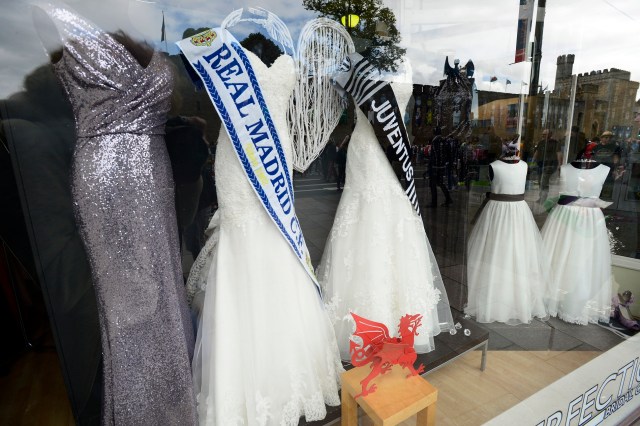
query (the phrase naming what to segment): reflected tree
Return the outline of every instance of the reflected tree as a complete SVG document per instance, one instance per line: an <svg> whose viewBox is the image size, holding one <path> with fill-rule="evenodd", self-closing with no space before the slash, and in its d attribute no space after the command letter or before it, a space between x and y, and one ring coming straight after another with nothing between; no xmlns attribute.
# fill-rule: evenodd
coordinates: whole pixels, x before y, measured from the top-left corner
<svg viewBox="0 0 640 426"><path fill-rule="evenodd" d="M195 29L190 27L184 30L183 33L182 37L183 39L200 33L206 31L210 29L210 27L203 27Z"/></svg>
<svg viewBox="0 0 640 426"><path fill-rule="evenodd" d="M406 50L398 45L401 40L400 34L396 26L396 17L391 9L384 6L382 0L303 0L303 5L306 9L318 12L322 16L341 21L341 18L351 15L357 15L359 20L351 20L353 27L346 26L353 39L357 51L365 57L375 66L382 71L395 72L401 63ZM342 24L349 24L348 20Z"/></svg>

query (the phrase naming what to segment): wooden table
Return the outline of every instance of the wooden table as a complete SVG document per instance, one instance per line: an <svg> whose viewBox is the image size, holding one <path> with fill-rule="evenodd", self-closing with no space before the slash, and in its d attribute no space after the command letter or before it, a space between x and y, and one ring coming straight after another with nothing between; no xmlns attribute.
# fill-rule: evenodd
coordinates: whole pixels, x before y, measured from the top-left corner
<svg viewBox="0 0 640 426"><path fill-rule="evenodd" d="M416 426L431 426L435 425L436 404L438 391L421 376L406 377L409 371L396 365L391 371L381 376L376 377L371 383L377 384L377 390L364 397L360 397L355 401L353 397L362 391L360 381L366 377L370 371L369 366L354 368L342 374L342 391L341 426L358 426L357 410L358 404L377 426L393 426L417 414Z"/></svg>
<svg viewBox="0 0 640 426"><path fill-rule="evenodd" d="M434 371L470 351L482 348L482 355L480 369L484 370L486 362L486 356L488 345L489 334L487 330L479 324L472 320L466 319L461 315L454 316L454 322L461 322L462 328L454 335L450 335L447 331L435 336L435 350L425 354L418 354L418 358L414 366L416 366L422 362L425 366L425 373L422 375L427 377L430 372ZM303 417L298 426L332 426L336 425L341 415L341 407L327 406L327 415L323 420L307 422ZM465 328L471 330L471 336L465 336L463 331ZM343 363L346 370L352 370L353 366L347 363Z"/></svg>

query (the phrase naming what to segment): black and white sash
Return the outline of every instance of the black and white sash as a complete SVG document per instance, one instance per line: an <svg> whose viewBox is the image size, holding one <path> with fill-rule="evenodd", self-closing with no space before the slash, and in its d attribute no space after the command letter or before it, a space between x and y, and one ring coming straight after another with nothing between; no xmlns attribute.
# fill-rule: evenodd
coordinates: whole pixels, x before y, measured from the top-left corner
<svg viewBox="0 0 640 426"><path fill-rule="evenodd" d="M341 67L333 76L334 86L341 94L348 93L353 97L355 103L367 117L369 110L373 111L373 120L372 125L381 145L391 144L394 158L401 163L405 181L403 185L410 202L418 215L421 215L415 187L413 166L411 162L412 152L409 139L395 95L390 83L381 79L380 72L363 57L357 53L351 53L345 59Z"/></svg>
<svg viewBox="0 0 640 426"><path fill-rule="evenodd" d="M252 66L239 43L225 28L215 28L185 39L177 44L202 80L228 134L237 156L251 185L266 211L320 292L320 289L311 264L310 257L294 207L293 187L283 148Z"/></svg>

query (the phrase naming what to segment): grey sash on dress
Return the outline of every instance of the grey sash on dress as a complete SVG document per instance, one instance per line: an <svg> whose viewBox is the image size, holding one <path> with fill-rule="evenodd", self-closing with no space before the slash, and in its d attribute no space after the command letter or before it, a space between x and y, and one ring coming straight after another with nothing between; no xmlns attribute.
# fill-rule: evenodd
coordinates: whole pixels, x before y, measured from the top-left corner
<svg viewBox="0 0 640 426"><path fill-rule="evenodd" d="M489 192L486 192L486 196L476 213L472 219L470 224L475 224L489 200L508 202L524 201L525 197L525 193L519 194L497 194Z"/></svg>

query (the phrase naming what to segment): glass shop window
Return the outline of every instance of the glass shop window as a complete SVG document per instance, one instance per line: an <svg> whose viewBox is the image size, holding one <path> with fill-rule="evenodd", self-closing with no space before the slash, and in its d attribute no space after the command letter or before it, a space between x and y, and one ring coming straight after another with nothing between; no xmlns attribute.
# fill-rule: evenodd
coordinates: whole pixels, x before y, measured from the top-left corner
<svg viewBox="0 0 640 426"><path fill-rule="evenodd" d="M640 7L635 0L529 0L492 2L431 0L270 0L259 4L282 18L297 50L299 33L307 21L321 15L342 24L353 41L355 50L370 59L383 75L412 92L405 110L401 112L411 144L414 183L423 225L447 293L454 320L473 324L472 337L486 333L490 352L605 352L634 334L634 323L640 328L640 302L633 303L640 290L640 59L636 53ZM71 190L72 166L77 138L72 107L56 77L46 49L57 43L45 37L50 29L34 15L28 1L6 0L0 8L0 141L4 147L1 172L8 191L2 193L2 204L10 216L0 231L0 237L36 283L53 328L73 414L78 422L89 421L99 410L100 331L91 268L78 228ZM179 260L185 284L199 255L206 252L211 223L217 219L219 183L216 176L217 142L224 127L201 81L175 43L219 25L233 10L254 5L248 1L206 2L199 0L127 0L87 1L63 1L106 33L143 43L140 65L153 73L151 50L170 62L174 83L166 122L162 125L173 182ZM292 172L296 208L314 269L320 265L342 199L349 194L349 178L358 171L347 153L341 169L336 154L355 129L358 106L348 98L327 143L307 169ZM269 66L287 50L282 41L256 22L242 22L231 29L236 39ZM389 155L389 143L377 132L372 132L402 185L402 164ZM453 357L458 348L437 342L432 357ZM594 308L588 313L568 307L572 302ZM588 289L565 286L588 282ZM442 337L463 339L461 332Z"/></svg>

